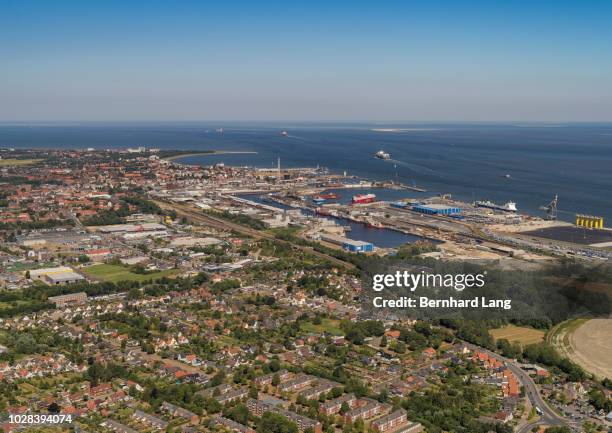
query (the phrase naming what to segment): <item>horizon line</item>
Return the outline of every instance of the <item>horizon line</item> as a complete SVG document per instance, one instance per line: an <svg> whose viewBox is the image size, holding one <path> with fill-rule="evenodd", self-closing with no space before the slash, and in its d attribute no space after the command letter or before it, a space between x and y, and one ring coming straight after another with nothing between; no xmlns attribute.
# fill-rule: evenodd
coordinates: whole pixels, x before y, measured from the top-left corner
<svg viewBox="0 0 612 433"><path fill-rule="evenodd" d="M369 120L365 119L345 120L331 120L275 119L266 120L258 119L189 119L179 120L175 119L171 120L165 119L129 119L125 120L111 119L97 119L77 120L73 119L53 120L4 120L0 119L0 124L15 124L19 125L36 124L85 123L305 123L303 124L316 123L347 124L355 123L374 124L400 124L423 123L496 123L500 124L515 123L565 124L578 123L612 123L612 119L606 120L535 120L516 119L496 120L445 119L441 120Z"/></svg>

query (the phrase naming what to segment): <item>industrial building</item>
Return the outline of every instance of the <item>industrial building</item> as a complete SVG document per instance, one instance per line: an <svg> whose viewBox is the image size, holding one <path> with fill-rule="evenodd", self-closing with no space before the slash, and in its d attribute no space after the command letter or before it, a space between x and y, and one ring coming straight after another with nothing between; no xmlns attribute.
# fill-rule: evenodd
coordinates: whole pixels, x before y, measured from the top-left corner
<svg viewBox="0 0 612 433"><path fill-rule="evenodd" d="M155 222L150 223L134 224L119 224L99 226L97 229L99 232L111 234L136 233L134 232L157 232L166 230L166 226Z"/></svg>
<svg viewBox="0 0 612 433"><path fill-rule="evenodd" d="M176 237L169 242L172 247L193 247L197 246L204 247L208 247L217 245L223 243L223 241L219 239L212 237L198 237L187 236L183 237Z"/></svg>
<svg viewBox="0 0 612 433"><path fill-rule="evenodd" d="M83 276L73 270L71 267L61 266L57 267L38 269L29 271L30 273L30 279L35 280L39 280L48 284L55 285L73 283L85 280Z"/></svg>
<svg viewBox="0 0 612 433"><path fill-rule="evenodd" d="M327 242L337 245L339 245L345 250L352 252L372 252L374 248L372 243L349 239L344 237L330 234L321 234L320 239Z"/></svg>
<svg viewBox="0 0 612 433"><path fill-rule="evenodd" d="M84 292L75 293L50 297L48 299L49 302L54 303L57 308L61 308L67 306L73 305L84 304L87 300L87 294Z"/></svg>
<svg viewBox="0 0 612 433"><path fill-rule="evenodd" d="M448 216L453 215L457 215L461 213L461 209L457 207L450 206L441 204L422 204L418 205L412 206L412 210L418 212L430 215L443 215Z"/></svg>

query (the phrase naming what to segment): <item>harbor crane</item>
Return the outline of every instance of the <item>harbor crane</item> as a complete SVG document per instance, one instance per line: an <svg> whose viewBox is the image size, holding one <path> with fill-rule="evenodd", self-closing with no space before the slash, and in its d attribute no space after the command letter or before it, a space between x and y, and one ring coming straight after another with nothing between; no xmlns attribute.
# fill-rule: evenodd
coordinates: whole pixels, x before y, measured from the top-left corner
<svg viewBox="0 0 612 433"><path fill-rule="evenodd" d="M556 194L551 202L546 206L543 206L539 209L547 211L546 212L546 219L549 220L556 220L557 218L558 195Z"/></svg>

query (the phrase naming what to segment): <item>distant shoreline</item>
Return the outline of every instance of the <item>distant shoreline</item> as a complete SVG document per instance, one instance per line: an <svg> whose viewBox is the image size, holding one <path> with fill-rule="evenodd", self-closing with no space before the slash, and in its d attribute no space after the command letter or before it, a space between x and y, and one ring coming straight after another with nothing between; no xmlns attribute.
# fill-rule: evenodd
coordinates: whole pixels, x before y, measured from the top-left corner
<svg viewBox="0 0 612 433"><path fill-rule="evenodd" d="M212 155L235 154L257 154L257 151L204 151L202 152L198 152L182 154L170 156L162 158L163 159L171 161L187 157L207 155Z"/></svg>

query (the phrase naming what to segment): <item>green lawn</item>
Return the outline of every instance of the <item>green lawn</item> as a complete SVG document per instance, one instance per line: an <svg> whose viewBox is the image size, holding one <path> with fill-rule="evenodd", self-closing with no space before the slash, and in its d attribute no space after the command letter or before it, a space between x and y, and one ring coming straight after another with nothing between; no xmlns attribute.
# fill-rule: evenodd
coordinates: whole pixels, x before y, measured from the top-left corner
<svg viewBox="0 0 612 433"><path fill-rule="evenodd" d="M139 281L139 282L152 279L154 280L163 277L171 277L180 271L176 269L172 269L161 271L152 272L144 274L133 273L130 268L122 265L102 264L97 264L83 268L84 273L95 279L112 282L125 281Z"/></svg>
<svg viewBox="0 0 612 433"><path fill-rule="evenodd" d="M321 333L325 332L329 333L333 335L344 335L344 332L340 329L339 325L340 321L331 319L325 318L321 320L321 324L316 325L311 322L302 322L300 327L303 332Z"/></svg>

